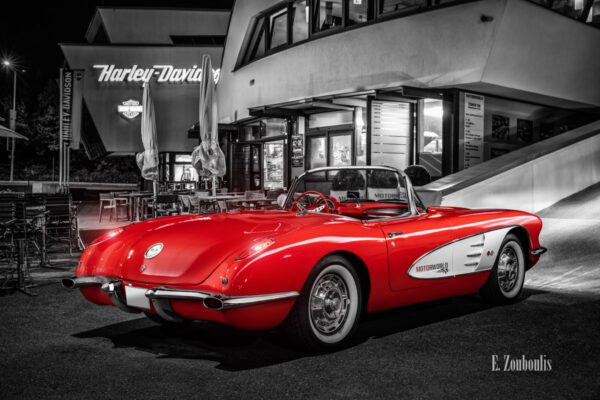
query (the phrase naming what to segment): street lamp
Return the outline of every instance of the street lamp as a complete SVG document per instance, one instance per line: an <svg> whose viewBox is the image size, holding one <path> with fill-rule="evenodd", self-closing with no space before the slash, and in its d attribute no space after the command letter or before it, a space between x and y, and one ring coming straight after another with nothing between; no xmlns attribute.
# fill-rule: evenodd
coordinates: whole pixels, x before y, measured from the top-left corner
<svg viewBox="0 0 600 400"><path fill-rule="evenodd" d="M17 69L13 67L11 62L8 60L4 60L3 65L9 69L12 69L13 73L13 106L9 116L9 128L14 131L16 127L16 98L17 76ZM13 182L14 168L15 139L16 138L11 138L11 154L10 161L11 159L10 168L10 181Z"/></svg>

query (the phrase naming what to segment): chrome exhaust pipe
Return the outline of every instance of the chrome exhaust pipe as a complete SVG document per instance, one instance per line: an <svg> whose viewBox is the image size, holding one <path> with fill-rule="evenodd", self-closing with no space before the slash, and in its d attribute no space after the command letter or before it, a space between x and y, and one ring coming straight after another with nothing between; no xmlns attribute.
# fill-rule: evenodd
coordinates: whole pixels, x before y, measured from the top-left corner
<svg viewBox="0 0 600 400"><path fill-rule="evenodd" d="M203 301L204 306L209 309L219 311L223 309L223 302L220 298L212 296L208 297L206 297Z"/></svg>
<svg viewBox="0 0 600 400"><path fill-rule="evenodd" d="M107 277L103 276L82 276L78 277L66 278L61 281L64 288L73 289L88 286L100 285L111 282L116 280L116 278Z"/></svg>

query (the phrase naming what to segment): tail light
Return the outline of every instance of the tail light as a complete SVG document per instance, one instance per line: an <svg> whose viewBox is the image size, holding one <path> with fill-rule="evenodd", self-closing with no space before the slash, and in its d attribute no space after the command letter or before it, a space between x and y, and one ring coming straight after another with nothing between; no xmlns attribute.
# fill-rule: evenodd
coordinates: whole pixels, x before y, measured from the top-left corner
<svg viewBox="0 0 600 400"><path fill-rule="evenodd" d="M115 229L108 232L108 233L104 234L93 241L91 242L90 246L95 245L113 238L118 235L125 231L125 229L121 227L116 229Z"/></svg>
<svg viewBox="0 0 600 400"><path fill-rule="evenodd" d="M253 245L242 253L237 257L236 261L240 261L254 256L259 253L263 251L276 241L272 238L259 239L254 245Z"/></svg>

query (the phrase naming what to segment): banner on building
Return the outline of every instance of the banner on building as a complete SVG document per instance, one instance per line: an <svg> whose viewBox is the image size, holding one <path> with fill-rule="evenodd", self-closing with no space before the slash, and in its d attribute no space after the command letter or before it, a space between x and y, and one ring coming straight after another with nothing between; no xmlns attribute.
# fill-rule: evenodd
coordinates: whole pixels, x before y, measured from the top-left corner
<svg viewBox="0 0 600 400"><path fill-rule="evenodd" d="M483 162L484 142L484 104L485 100L484 96L467 93L465 93L464 104L464 146L463 150L464 155L463 160L465 169Z"/></svg>
<svg viewBox="0 0 600 400"><path fill-rule="evenodd" d="M83 84L83 70L72 70L65 68L61 68L60 73L60 96L61 102L60 106L61 138L63 142L68 144L72 149L78 149L81 136L81 122L82 106Z"/></svg>

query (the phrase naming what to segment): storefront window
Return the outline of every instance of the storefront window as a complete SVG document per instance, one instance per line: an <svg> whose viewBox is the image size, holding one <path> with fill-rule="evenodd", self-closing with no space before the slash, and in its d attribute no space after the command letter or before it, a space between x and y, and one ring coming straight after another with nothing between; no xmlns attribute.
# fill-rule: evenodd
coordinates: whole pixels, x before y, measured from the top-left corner
<svg viewBox="0 0 600 400"><path fill-rule="evenodd" d="M596 24L600 24L600 0L594 0L586 21L588 23Z"/></svg>
<svg viewBox="0 0 600 400"><path fill-rule="evenodd" d="M282 188L284 185L284 143L282 139L278 141L268 142L264 144L264 153L263 157L264 163L264 189Z"/></svg>
<svg viewBox="0 0 600 400"><path fill-rule="evenodd" d="M270 23L269 27L270 37L270 49L273 49L283 45L287 44L287 8L276 12L270 16Z"/></svg>
<svg viewBox="0 0 600 400"><path fill-rule="evenodd" d="M333 136L330 136L329 145L329 166L344 166L352 164L351 151L351 135L337 135Z"/></svg>
<svg viewBox="0 0 600 400"><path fill-rule="evenodd" d="M368 12L369 0L350 0L348 7L348 19L347 21L349 25L356 24L366 22L368 18Z"/></svg>
<svg viewBox="0 0 600 400"><path fill-rule="evenodd" d="M307 39L309 36L308 23L309 25L309 11L305 0L295 2L292 6L292 41L295 43Z"/></svg>
<svg viewBox="0 0 600 400"><path fill-rule="evenodd" d="M326 150L326 139L323 135L322 137L313 137L309 139L309 169L324 167L327 165Z"/></svg>
<svg viewBox="0 0 600 400"><path fill-rule="evenodd" d="M443 113L443 104L442 100L430 99L424 99L422 104L423 106L423 122L420 128L418 144L419 148L418 153L418 163L427 169L431 178L435 179L442 176L442 154L443 142L442 135Z"/></svg>
<svg viewBox="0 0 600 400"><path fill-rule="evenodd" d="M367 117L366 116L366 107L355 107L355 143L356 161L356 165L367 165L367 131L365 122Z"/></svg>
<svg viewBox="0 0 600 400"><path fill-rule="evenodd" d="M343 18L342 6L343 0L316 0L312 3L316 5L313 10L313 21L315 21L315 31L322 31L335 28L342 26Z"/></svg>
<svg viewBox="0 0 600 400"><path fill-rule="evenodd" d="M173 181L198 181L198 176L197 171L193 167L191 163L191 154L176 154L175 157L175 162L173 166Z"/></svg>
<svg viewBox="0 0 600 400"><path fill-rule="evenodd" d="M427 0L382 0L380 3L380 13L388 13L392 12L409 10L427 6Z"/></svg>
<svg viewBox="0 0 600 400"><path fill-rule="evenodd" d="M584 10L585 0L555 0L552 4L552 9L559 12L572 18L580 18Z"/></svg>

